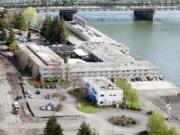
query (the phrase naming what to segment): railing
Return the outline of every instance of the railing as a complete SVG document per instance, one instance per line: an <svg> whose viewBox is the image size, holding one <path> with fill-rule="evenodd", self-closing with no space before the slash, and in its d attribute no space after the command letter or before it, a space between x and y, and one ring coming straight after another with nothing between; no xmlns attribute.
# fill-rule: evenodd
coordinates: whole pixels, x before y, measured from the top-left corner
<svg viewBox="0 0 180 135"><path fill-rule="evenodd" d="M161 7L168 7L166 8L173 7L179 7L179 0L19 0L16 2L17 0L1 0L0 3L0 7L9 8L24 8L29 6L36 7L69 7L71 6L88 8L93 7L100 7L104 8L109 7L107 8L121 7L125 7L129 8L136 7L142 8L140 7L154 7L152 8Z"/></svg>

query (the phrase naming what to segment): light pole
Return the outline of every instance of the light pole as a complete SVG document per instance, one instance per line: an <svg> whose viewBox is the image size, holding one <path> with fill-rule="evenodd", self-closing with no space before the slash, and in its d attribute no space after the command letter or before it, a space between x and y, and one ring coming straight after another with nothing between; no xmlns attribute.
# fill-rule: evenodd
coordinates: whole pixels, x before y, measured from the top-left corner
<svg viewBox="0 0 180 135"><path fill-rule="evenodd" d="M171 120L172 116L172 109L170 101L167 105L166 103L165 109L166 107L166 111L167 119L170 120Z"/></svg>

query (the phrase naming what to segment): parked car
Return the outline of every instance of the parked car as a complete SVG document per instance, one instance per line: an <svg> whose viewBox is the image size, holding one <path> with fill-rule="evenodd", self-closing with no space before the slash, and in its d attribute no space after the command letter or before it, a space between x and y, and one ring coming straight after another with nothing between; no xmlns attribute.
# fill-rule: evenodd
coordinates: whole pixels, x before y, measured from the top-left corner
<svg viewBox="0 0 180 135"><path fill-rule="evenodd" d="M46 108L47 111L51 111L52 110L52 106L51 105L47 105Z"/></svg>
<svg viewBox="0 0 180 135"><path fill-rule="evenodd" d="M163 76L159 76L160 81L161 80L165 80L165 77Z"/></svg>
<svg viewBox="0 0 180 135"><path fill-rule="evenodd" d="M41 105L40 110L46 110L46 106L42 106Z"/></svg>
<svg viewBox="0 0 180 135"><path fill-rule="evenodd" d="M13 114L19 114L20 110L20 107L18 102L16 100L12 105L12 110Z"/></svg>
<svg viewBox="0 0 180 135"><path fill-rule="evenodd" d="M28 90L24 93L28 94L32 94L30 92L30 90Z"/></svg>
<svg viewBox="0 0 180 135"><path fill-rule="evenodd" d="M45 99L51 99L51 95L49 94L45 96Z"/></svg>
<svg viewBox="0 0 180 135"><path fill-rule="evenodd" d="M154 79L152 77L148 76L147 79L148 81L152 81Z"/></svg>
<svg viewBox="0 0 180 135"><path fill-rule="evenodd" d="M42 94L41 93L40 90L37 90L36 93L38 95Z"/></svg>
<svg viewBox="0 0 180 135"><path fill-rule="evenodd" d="M31 94L29 94L28 97L32 99L33 98L35 97Z"/></svg>
<svg viewBox="0 0 180 135"><path fill-rule="evenodd" d="M15 99L15 101L17 101L23 98L21 97L23 96L17 96Z"/></svg>

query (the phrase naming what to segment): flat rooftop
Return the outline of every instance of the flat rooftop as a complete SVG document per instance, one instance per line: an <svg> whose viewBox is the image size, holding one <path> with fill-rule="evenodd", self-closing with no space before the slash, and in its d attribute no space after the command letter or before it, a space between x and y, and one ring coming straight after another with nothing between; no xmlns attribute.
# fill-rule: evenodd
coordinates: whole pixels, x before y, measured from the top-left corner
<svg viewBox="0 0 180 135"><path fill-rule="evenodd" d="M66 65L70 72L88 72L105 71L111 71L115 72L118 71L116 72L123 70L121 71L134 70L154 70L156 72L159 70L153 66L150 62L146 61L137 61L134 63L125 63L109 62L92 62L82 63L68 64Z"/></svg>
<svg viewBox="0 0 180 135"><path fill-rule="evenodd" d="M56 67L59 66L64 63L62 59L48 47L46 46L41 45L37 45L33 43L20 43L22 44L18 44L18 47L26 53L37 65L42 66Z"/></svg>
<svg viewBox="0 0 180 135"><path fill-rule="evenodd" d="M118 87L112 82L108 79L104 77L86 77L82 79L85 80L94 85L96 86L94 87L99 88L96 90L107 91L116 90L121 91L123 90Z"/></svg>
<svg viewBox="0 0 180 135"><path fill-rule="evenodd" d="M121 46L117 44L104 42L105 43L91 42L85 42L87 43L83 43L80 45L80 49L81 48L87 52L89 52L89 54L91 54L102 60L104 62L131 62L136 60L128 54L126 54L126 50Z"/></svg>
<svg viewBox="0 0 180 135"><path fill-rule="evenodd" d="M86 63L86 61L79 59L73 58L69 58L68 61L69 64L82 63Z"/></svg>
<svg viewBox="0 0 180 135"><path fill-rule="evenodd" d="M82 41L78 42L72 38L72 36L69 38L73 44L76 44L76 47L85 51L86 52L95 56L104 62L131 62L135 60L134 58L129 55L129 49L122 44L119 43L113 40L102 33L91 27L87 26L82 26L77 23L73 23L72 26L73 27L83 34L87 36L90 39L87 41Z"/></svg>
<svg viewBox="0 0 180 135"><path fill-rule="evenodd" d="M74 64L73 67L69 65L71 71L81 71L79 70L80 68L82 72L85 71L106 71L113 70L111 71L118 70L151 70L149 69L158 71L158 69L148 61L141 61L137 60L131 56L129 54L129 49L122 44L119 43L108 37L94 28L87 26L82 26L76 23L73 23L72 26L73 27L83 34L89 37L89 41L80 41L80 39L73 40L72 35L70 39L72 43L76 44L76 48L81 49L87 53L96 57L103 62L97 63L88 63L84 64L82 63Z"/></svg>

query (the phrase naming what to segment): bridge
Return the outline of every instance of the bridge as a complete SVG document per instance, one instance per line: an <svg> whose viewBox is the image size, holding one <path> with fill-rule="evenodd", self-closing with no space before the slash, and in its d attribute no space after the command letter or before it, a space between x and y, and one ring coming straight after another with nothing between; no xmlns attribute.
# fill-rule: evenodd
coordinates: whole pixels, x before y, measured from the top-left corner
<svg viewBox="0 0 180 135"><path fill-rule="evenodd" d="M180 8L180 0L0 0L0 7L2 7L7 10L13 10L22 9L30 6L34 7L38 10L59 10L62 16L66 18L71 20L72 18L72 14L78 11L79 10L87 10L91 11L94 10L98 11L102 10L109 11L116 10L114 11L123 10L133 10L134 12L135 18L139 19L137 18L148 20L153 20L153 15L156 9L157 10L179 10Z"/></svg>

